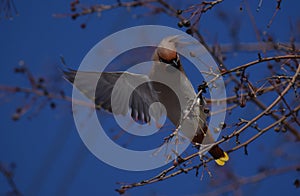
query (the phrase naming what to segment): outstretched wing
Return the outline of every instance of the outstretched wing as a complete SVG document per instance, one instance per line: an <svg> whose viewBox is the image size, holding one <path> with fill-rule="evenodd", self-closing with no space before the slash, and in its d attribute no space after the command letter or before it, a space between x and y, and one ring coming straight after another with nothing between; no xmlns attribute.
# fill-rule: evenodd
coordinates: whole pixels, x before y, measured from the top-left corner
<svg viewBox="0 0 300 196"><path fill-rule="evenodd" d="M112 113L112 103L114 103L113 113L118 114L126 115L131 108L131 115L134 120L138 120L146 122L150 122L151 115L158 119L162 113L158 108L155 108L156 111L149 112L150 105L155 102L159 102L158 98L157 93L153 88L148 76L140 74L136 74L125 72L102 72L99 78L100 72L84 72L67 69L69 70L63 71L65 79L66 79L75 85L77 89L83 93L87 97L95 102L97 108L102 108ZM94 89L95 83L97 83L96 89ZM129 100L124 99L129 96ZM74 81L76 76L76 83Z"/></svg>

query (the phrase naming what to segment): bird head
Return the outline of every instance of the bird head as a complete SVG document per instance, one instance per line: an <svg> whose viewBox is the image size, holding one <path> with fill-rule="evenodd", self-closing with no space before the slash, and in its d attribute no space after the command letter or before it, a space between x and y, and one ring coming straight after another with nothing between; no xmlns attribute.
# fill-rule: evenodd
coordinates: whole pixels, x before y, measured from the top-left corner
<svg viewBox="0 0 300 196"><path fill-rule="evenodd" d="M177 52L176 48L179 37L180 36L170 36L165 38L160 42L160 43L154 53L153 58L154 61L158 61L160 62L167 67L170 66L171 66L181 71L183 71L183 70L178 53Z"/></svg>

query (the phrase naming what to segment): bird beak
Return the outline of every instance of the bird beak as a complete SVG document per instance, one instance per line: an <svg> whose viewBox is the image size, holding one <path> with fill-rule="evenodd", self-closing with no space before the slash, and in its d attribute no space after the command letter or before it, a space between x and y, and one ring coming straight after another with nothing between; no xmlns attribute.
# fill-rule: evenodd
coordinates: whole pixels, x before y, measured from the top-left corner
<svg viewBox="0 0 300 196"><path fill-rule="evenodd" d="M173 67L178 68L179 68L179 66L177 60L173 60L171 64Z"/></svg>

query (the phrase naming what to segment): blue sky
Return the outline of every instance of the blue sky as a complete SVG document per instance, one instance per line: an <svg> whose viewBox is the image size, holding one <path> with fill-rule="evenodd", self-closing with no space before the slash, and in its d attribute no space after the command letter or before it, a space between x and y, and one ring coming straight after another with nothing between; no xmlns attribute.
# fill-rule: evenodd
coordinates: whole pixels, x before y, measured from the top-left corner
<svg viewBox="0 0 300 196"><path fill-rule="evenodd" d="M40 97L37 102L20 120L15 122L10 118L17 108L31 103L31 97L24 94L8 94L0 92L1 119L0 128L0 160L4 165L14 161L16 166L14 179L20 191L26 195L117 195L114 189L119 187L115 182L133 182L146 179L158 173L162 168L144 172L134 172L124 171L110 166L102 162L89 152L82 142L76 130L72 116L71 104L66 101L53 99L57 106L54 110L49 107L49 101L45 98ZM72 89L70 85L62 79L58 68L61 66L60 58L61 54L69 66L76 69L85 55L94 45L107 36L119 30L137 25L164 25L177 28L177 20L163 14L137 19L133 19L134 9L130 12L125 9L120 9L102 13L101 17L92 16L80 18L74 21L67 17L52 17L57 13L69 13L69 1L40 1L34 0L29 2L14 0L20 16L15 16L13 20L1 19L0 24L0 85L30 87L28 80L24 75L14 73L14 70L22 60L35 77L44 77L46 85L51 92L58 92L63 89L67 95L71 95ZM239 11L241 1L225 1L204 15L201 21L201 31L211 45L213 42L228 43L232 41L227 30L228 26L236 21L240 23L239 38L241 42L256 42L256 38L248 16L245 11ZM249 146L249 155L245 156L242 149L234 153L226 169L233 171L240 176L254 175L260 165L285 166L286 162L264 155L271 153L273 147L281 145L285 148L291 148L289 152L298 153L295 148L287 146L282 140L285 136L270 132L257 140L253 146ZM274 12L276 1L271 2L264 0L260 12L255 11L258 2L251 3L251 8L259 30L265 31L275 37L277 41L288 42L291 35L290 23L295 24L300 19L299 10L300 5L298 1L282 1L282 7L270 28L265 28ZM191 172L156 184L129 190L128 195L195 195L212 190L213 186L208 186L211 181L206 174L202 182ZM294 171L283 175L270 178L259 183L247 186L243 190L246 195L270 193L276 195L288 194L293 196L300 193L292 184L294 179L298 177ZM232 54L228 55L226 63L230 68L257 58L257 54L242 53L237 55ZM212 164L210 168L216 180L225 173L221 168L217 168ZM9 187L4 177L0 175L0 194L8 191ZM221 11L230 12L229 21L222 22L217 14ZM246 116L252 113L251 108L245 112L232 115L241 116ZM187 69L187 73L192 77L192 81L197 81L192 69ZM80 24L87 21L87 26L84 30L80 28ZM299 40L299 31L295 26L293 31ZM178 8L185 8L184 3L178 3ZM257 72L257 77L261 77L265 72ZM99 1L86 1L86 4L91 4ZM103 111L103 118L109 118ZM229 147L231 144L224 144L224 148ZM136 12L143 12L139 8Z"/></svg>

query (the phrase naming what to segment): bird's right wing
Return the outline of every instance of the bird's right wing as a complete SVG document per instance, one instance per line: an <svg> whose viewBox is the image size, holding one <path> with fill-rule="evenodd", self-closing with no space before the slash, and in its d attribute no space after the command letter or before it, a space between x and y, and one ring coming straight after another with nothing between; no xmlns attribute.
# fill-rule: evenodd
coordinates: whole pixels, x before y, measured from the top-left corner
<svg viewBox="0 0 300 196"><path fill-rule="evenodd" d="M138 120L146 122L150 122L150 118L154 116L155 120L162 115L162 111L156 107L151 109L157 111L149 111L150 105L155 102L159 102L159 100L156 92L153 88L148 76L140 74L136 74L125 72L102 72L99 78L100 72L83 72L70 69L64 71L64 77L69 81L76 86L76 88L80 91L87 97L95 102L96 106L104 109L115 114L119 114L126 115L131 108L131 115L134 120ZM96 89L92 89L96 82L97 84ZM129 97L129 100L126 100L125 97ZM113 110L112 107L112 103L114 103ZM142 85L135 86L140 83Z"/></svg>

